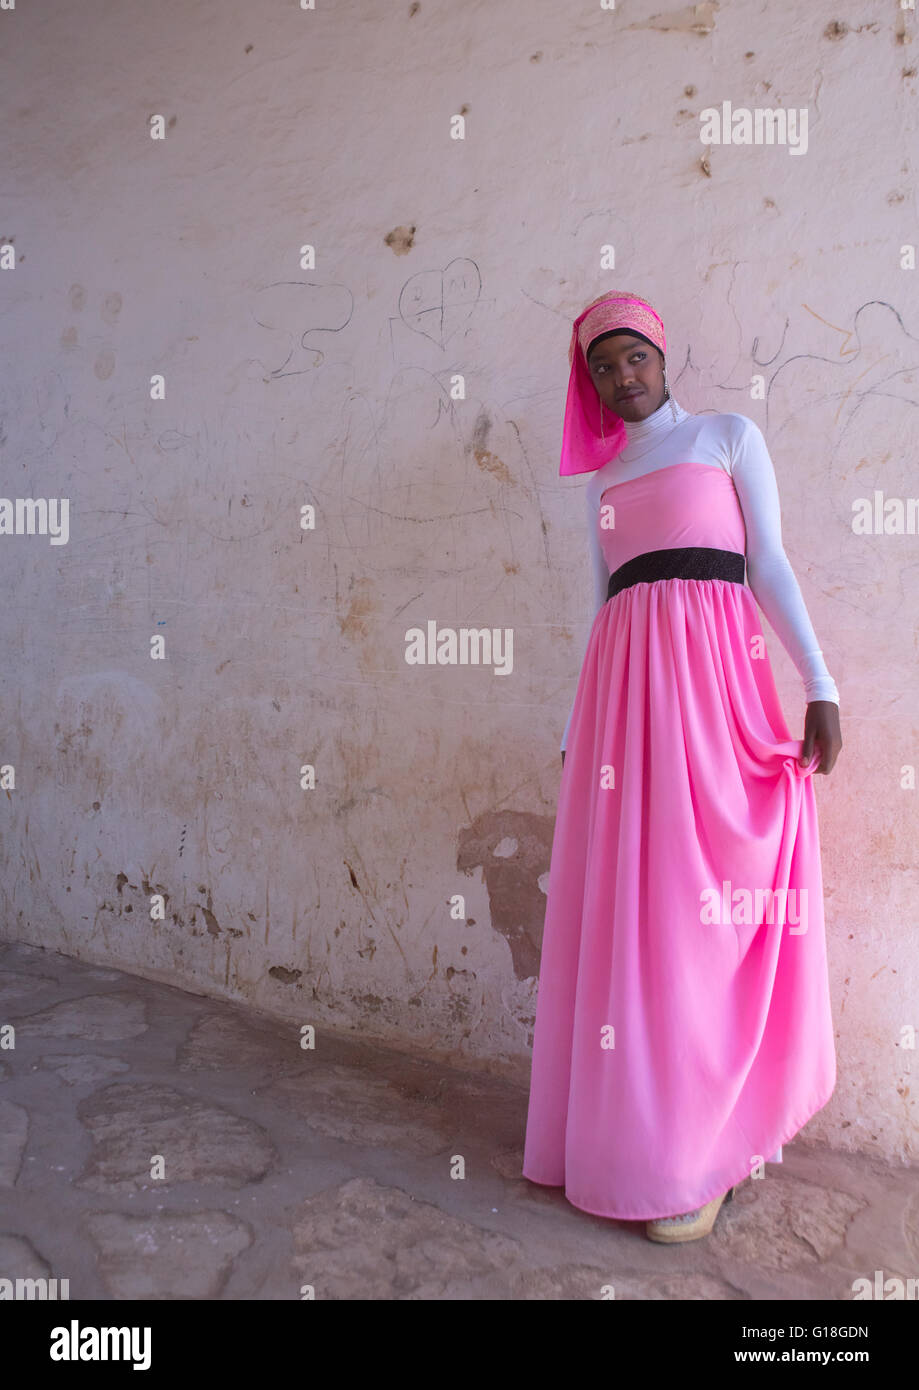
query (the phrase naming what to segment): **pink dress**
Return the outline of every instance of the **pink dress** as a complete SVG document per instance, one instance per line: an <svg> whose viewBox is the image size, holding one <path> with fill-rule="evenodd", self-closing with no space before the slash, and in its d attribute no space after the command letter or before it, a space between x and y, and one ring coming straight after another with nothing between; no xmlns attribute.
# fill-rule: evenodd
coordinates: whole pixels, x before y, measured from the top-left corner
<svg viewBox="0 0 919 1390"><path fill-rule="evenodd" d="M748 586L728 580L669 579L635 584L612 596L594 619L577 688L560 787L543 936L523 1174L534 1183L563 1187L571 1204L600 1216L638 1221L692 1211L750 1175L827 1103L836 1082L835 1053L827 971L818 826L812 775L820 754L800 766L801 740L791 738L778 698L755 602ZM609 572L646 551L694 546L745 552L744 517L730 475L709 465L687 460L608 487L601 501L614 506L615 528L599 530Z"/></svg>

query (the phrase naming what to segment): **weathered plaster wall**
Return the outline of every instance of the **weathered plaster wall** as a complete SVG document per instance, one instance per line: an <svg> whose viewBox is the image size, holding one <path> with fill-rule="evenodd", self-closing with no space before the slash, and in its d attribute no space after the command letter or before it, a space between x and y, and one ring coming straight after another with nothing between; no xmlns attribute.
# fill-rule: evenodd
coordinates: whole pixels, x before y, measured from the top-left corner
<svg viewBox="0 0 919 1390"><path fill-rule="evenodd" d="M787 547L842 700L844 753L818 789L840 1084L809 1133L895 1157L918 1153L915 1053L897 1045L918 1018L916 796L900 779L916 758L916 535L854 535L853 498L916 493L919 301L900 247L916 240L916 15L893 4L710 4L659 11L651 3L339 4L309 10L255 3L128 5L95 2L2 12L3 227L17 261L3 273L2 494L70 500L70 537L3 536L1 765L15 767L2 836L2 934L276 1013L527 1074L539 941L560 763L557 750L587 636L589 591L581 482L556 476L571 316L607 286L646 293L666 319L677 396L689 409L742 410L764 427L779 475ZM514 630L513 671L406 665L405 632L428 623ZM808 110L808 147L702 145L700 110L726 102ZM793 733L803 730L800 681L771 631L770 650ZM154 893L166 896L166 920L150 921ZM767 401L750 399L751 376L767 380ZM316 766L316 790L299 787L305 763ZM150 399L150 377L162 373L166 399ZM315 530L300 529L303 505L316 507ZM455 114L466 114L465 140L449 135ZM300 268L303 245L316 246L315 269ZM465 377L466 399L450 398L453 374ZM603 246L615 247L616 270L600 269ZM166 139L150 139L152 116L164 117Z"/></svg>

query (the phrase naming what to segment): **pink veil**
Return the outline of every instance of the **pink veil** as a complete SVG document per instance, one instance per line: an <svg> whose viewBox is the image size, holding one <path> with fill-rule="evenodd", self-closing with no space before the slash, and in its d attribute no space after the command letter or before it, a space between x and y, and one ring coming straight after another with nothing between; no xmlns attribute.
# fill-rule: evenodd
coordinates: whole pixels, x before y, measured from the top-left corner
<svg viewBox="0 0 919 1390"><path fill-rule="evenodd" d="M565 412L559 476L565 476L594 471L622 451L626 443L625 427L621 418L608 406L604 407L604 421L601 434L600 400L588 370L585 354L592 340L600 334L618 328L632 329L643 334L665 352L666 344L662 320L648 303L637 296L626 292L608 292L586 306L574 321L569 348L570 373Z"/></svg>

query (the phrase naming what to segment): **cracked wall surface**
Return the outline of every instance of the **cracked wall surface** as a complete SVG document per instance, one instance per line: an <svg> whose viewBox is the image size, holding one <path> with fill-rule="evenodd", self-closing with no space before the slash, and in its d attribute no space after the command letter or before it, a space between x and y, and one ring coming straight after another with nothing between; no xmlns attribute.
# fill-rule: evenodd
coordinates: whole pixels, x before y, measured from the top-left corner
<svg viewBox="0 0 919 1390"><path fill-rule="evenodd" d="M581 482L557 477L571 318L604 287L634 286L662 308L676 396L691 411L743 411L763 427L777 469L786 548L840 695L845 748L832 780L816 778L840 1081L808 1132L841 1146L905 1159L919 1151L914 1053L898 1045L904 1026L919 1026L915 922L916 795L902 785L916 734L915 632L908 622L916 537L852 535L852 497L914 492L919 366L915 279L899 267L900 247L915 235L916 56L911 17L844 4L804 10L786 0L750 15L725 4L533 13L528 5L338 9L337 22L294 31L285 13L260 5L221 25L174 2L114 18L102 45L93 24L65 9L49 31L28 8L16 16L19 63L0 97L15 204L0 235L18 261L0 280L7 348L0 425L6 494L71 498L70 540L1 535L0 769L14 768L14 786L1 784L0 934L258 1008L279 1018L527 1076L564 725L589 630L591 590ZM809 109L808 152L701 145L700 110L722 103ZM405 663L405 633L428 624L514 632L514 668ZM804 717L799 678L770 628L766 631L778 685L795 736ZM129 1003L109 998L96 1027L132 1027ZM134 1236L118 1224L100 1234L115 1250ZM69 1037L66 1010L47 1021L52 1038ZM229 1226L214 1235L229 1252L245 1235ZM166 138L150 141L147 120L162 110ZM449 138L453 114L463 113L465 140ZM765 378L766 399L750 399L753 374ZM615 249L616 270L600 270L603 247ZM43 1066L75 1067L50 1047ZM72 85L62 129L58 92Z"/></svg>

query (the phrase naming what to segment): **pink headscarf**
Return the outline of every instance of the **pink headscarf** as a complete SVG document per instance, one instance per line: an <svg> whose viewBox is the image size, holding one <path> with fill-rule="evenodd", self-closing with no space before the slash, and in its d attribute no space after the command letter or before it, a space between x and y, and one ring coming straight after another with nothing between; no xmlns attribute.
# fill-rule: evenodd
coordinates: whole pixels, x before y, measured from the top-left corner
<svg viewBox="0 0 919 1390"><path fill-rule="evenodd" d="M600 399L587 367L586 352L595 337L615 329L630 329L641 333L665 353L666 343L662 320L647 302L628 292L609 292L588 304L574 320L568 355L571 366L563 430L560 475L565 476L594 471L621 452L627 441L623 419L606 405L606 418L612 417L612 427L601 434Z"/></svg>

